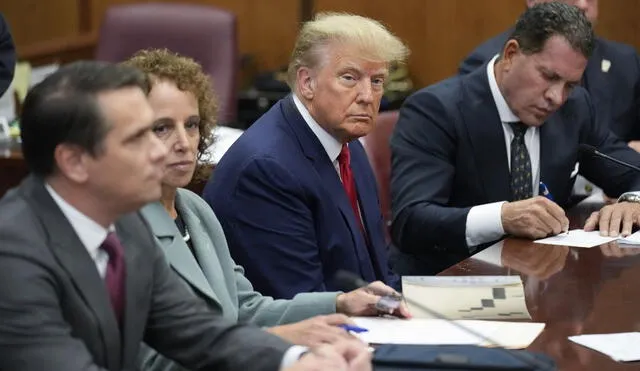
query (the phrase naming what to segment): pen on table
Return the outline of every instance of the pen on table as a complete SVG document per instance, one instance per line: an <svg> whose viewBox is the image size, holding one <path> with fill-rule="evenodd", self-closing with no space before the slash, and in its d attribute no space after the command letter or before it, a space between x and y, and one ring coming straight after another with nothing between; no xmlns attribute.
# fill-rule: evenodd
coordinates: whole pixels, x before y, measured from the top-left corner
<svg viewBox="0 0 640 371"><path fill-rule="evenodd" d="M554 199L548 188L544 182L540 181L539 184L539 194L551 201L554 201ZM568 229L562 233L560 234L566 233L568 236L569 232Z"/></svg>
<svg viewBox="0 0 640 371"><path fill-rule="evenodd" d="M349 332L360 333L364 332L368 332L368 329L360 327L354 325L342 324L341 324L337 326L341 328L342 328Z"/></svg>

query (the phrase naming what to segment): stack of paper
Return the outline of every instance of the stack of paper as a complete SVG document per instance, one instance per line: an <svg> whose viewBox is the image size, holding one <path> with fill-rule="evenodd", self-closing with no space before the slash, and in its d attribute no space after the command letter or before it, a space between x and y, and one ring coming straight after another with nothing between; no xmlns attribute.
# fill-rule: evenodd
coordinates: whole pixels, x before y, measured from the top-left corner
<svg viewBox="0 0 640 371"><path fill-rule="evenodd" d="M496 319L500 320L521 319L532 319L527 309L523 285L520 276L404 276L402 280L403 294L408 300L409 309L416 318L439 318L423 308L424 307L449 319Z"/></svg>
<svg viewBox="0 0 640 371"><path fill-rule="evenodd" d="M578 247L589 248L615 241L620 244L633 245L640 245L640 231L626 237L606 237L600 235L599 231L595 231L585 232L584 230L576 229L566 233L562 233L558 235L534 241L536 243L555 245Z"/></svg>
<svg viewBox="0 0 640 371"><path fill-rule="evenodd" d="M408 320L384 318L358 317L352 318L358 326L369 330L356 335L370 344L410 344L433 345L459 345L500 346L514 349L525 348L531 344L544 329L545 323L528 323L464 320L449 321L437 319L412 319Z"/></svg>
<svg viewBox="0 0 640 371"><path fill-rule="evenodd" d="M607 334L582 335L569 337L569 340L604 354L610 357L616 361L628 362L635 361L640 361L640 332L631 332L627 333Z"/></svg>

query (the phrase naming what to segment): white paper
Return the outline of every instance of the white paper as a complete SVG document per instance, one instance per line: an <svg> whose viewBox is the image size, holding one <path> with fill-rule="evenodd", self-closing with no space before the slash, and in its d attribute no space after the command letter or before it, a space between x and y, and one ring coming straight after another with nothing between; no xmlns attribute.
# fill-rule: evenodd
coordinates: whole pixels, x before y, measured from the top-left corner
<svg viewBox="0 0 640 371"><path fill-rule="evenodd" d="M599 230L587 232L580 229L570 230L568 233L562 233L558 235L534 241L536 243L577 247L589 248L614 241L618 242L620 244L624 244L628 247L640 247L640 231L632 234L626 237L608 237L600 236Z"/></svg>
<svg viewBox="0 0 640 371"><path fill-rule="evenodd" d="M212 144L206 151L201 162L207 163L216 164L220 161L222 157L231 146L244 132L243 130L222 126L216 126L213 133L214 139Z"/></svg>
<svg viewBox="0 0 640 371"><path fill-rule="evenodd" d="M474 345L482 341L470 333L458 328L448 321L436 319L413 319L409 320L381 318L377 317L358 317L352 318L357 326L370 330L356 335L364 341L373 344L412 344L435 345Z"/></svg>
<svg viewBox="0 0 640 371"><path fill-rule="evenodd" d="M517 285L522 285L521 277L519 275L515 276L402 276L403 283L418 285L441 287L443 286L452 287L456 287L461 286L465 287L474 286L494 286Z"/></svg>
<svg viewBox="0 0 640 371"><path fill-rule="evenodd" d="M570 336L569 340L586 347L602 353L610 357L616 361L628 362L635 361L640 361L640 332L630 332L626 333L600 334Z"/></svg>
<svg viewBox="0 0 640 371"><path fill-rule="evenodd" d="M356 335L364 341L373 344L410 344L433 345L465 345L498 346L515 349L524 348L530 345L544 329L545 324L539 323L506 322L490 321L466 320L449 321L437 319L412 319L408 320L368 317L357 317L352 318L358 326L369 330ZM481 334L480 338L473 334Z"/></svg>
<svg viewBox="0 0 640 371"><path fill-rule="evenodd" d="M618 241L619 244L633 245L635 246L627 246L630 247L640 247L635 245L640 245L640 231L638 231L624 238L620 238Z"/></svg>
<svg viewBox="0 0 640 371"><path fill-rule="evenodd" d="M406 298L410 310L415 318L446 318L454 320L492 320L531 319L526 305L524 289L520 276L402 276L402 282L403 294ZM433 315L433 311L439 315Z"/></svg>
<svg viewBox="0 0 640 371"><path fill-rule="evenodd" d="M600 236L599 231L586 232L580 229L569 230L569 233L562 233L558 235L534 241L536 243L578 247L589 248L610 242L618 239L618 237L608 237Z"/></svg>

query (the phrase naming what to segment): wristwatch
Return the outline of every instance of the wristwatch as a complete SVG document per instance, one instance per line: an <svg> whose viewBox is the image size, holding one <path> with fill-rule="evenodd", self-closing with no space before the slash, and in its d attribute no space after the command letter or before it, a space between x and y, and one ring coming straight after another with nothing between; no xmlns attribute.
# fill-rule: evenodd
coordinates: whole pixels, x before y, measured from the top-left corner
<svg viewBox="0 0 640 371"><path fill-rule="evenodd" d="M640 203L640 195L639 195L635 193L625 193L619 197L618 202L627 202Z"/></svg>

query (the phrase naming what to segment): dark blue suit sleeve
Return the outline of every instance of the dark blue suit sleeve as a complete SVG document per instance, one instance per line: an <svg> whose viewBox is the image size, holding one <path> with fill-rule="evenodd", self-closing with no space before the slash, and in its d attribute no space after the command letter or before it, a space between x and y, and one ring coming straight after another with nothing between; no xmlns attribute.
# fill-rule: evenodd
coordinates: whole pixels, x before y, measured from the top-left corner
<svg viewBox="0 0 640 371"><path fill-rule="evenodd" d="M504 45L513 31L510 29L488 40L475 48L461 63L458 71L460 76L471 73L492 59L495 55L501 51Z"/></svg>
<svg viewBox="0 0 640 371"><path fill-rule="evenodd" d="M15 48L8 24L0 13L0 96L2 96L9 86L12 81L15 69L16 57Z"/></svg>
<svg viewBox="0 0 640 371"><path fill-rule="evenodd" d="M452 121L442 104L434 95L428 92L419 92L407 100L401 110L399 120L391 139L392 165L391 184L393 219L392 228L392 238L399 248L406 252L418 252L428 246L448 247L462 249L467 252L465 233L467 215L470 208L447 207L451 196L455 174L455 159L458 142Z"/></svg>
<svg viewBox="0 0 640 371"><path fill-rule="evenodd" d="M313 217L303 190L298 180L275 160L267 158L253 159L241 172L230 202L235 210L216 211L220 218L230 242L230 248L236 261L245 268L247 276L258 292L276 297L289 299L301 292L315 292L326 291L319 249L315 232Z"/></svg>
<svg viewBox="0 0 640 371"><path fill-rule="evenodd" d="M634 54L634 59L636 66L636 71L639 71L639 72L636 76L636 80L634 88L634 103L633 108L635 111L635 120L632 126L633 126L630 137L631 140L640 140L640 55L639 57L637 53Z"/></svg>
<svg viewBox="0 0 640 371"><path fill-rule="evenodd" d="M640 191L640 174L633 170L594 156L584 156L581 160L580 173L592 182L603 189L606 194L612 197L616 197L625 192L632 191ZM595 109L590 100L589 96L585 93L586 106L590 111L591 120L586 139L586 143L597 148L601 152L613 157L635 165L640 167L640 154L633 150L623 141L610 131L607 125L598 118Z"/></svg>
<svg viewBox="0 0 640 371"><path fill-rule="evenodd" d="M489 59L482 53L477 50L475 50L461 62L458 69L458 75L465 75L470 73L474 71L478 68L485 64Z"/></svg>

